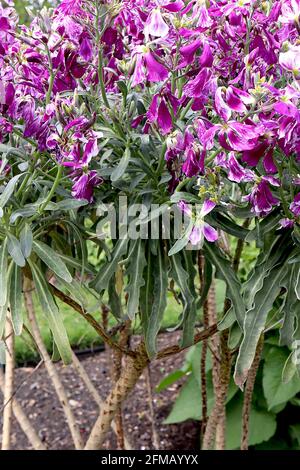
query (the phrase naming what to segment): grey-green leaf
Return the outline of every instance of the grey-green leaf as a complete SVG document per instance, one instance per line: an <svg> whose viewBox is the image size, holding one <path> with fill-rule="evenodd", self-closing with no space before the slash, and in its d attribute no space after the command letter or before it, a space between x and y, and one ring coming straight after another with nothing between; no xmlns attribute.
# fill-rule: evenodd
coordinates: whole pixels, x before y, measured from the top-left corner
<svg viewBox="0 0 300 470"><path fill-rule="evenodd" d="M108 288L109 282L111 278L114 274L116 270L118 263L127 251L128 239L124 238L119 240L116 244L113 251L111 261L104 264L99 271L95 278L91 284L91 287L100 293Z"/></svg>
<svg viewBox="0 0 300 470"><path fill-rule="evenodd" d="M8 236L8 241L7 248L10 255L14 261L18 266L23 267L26 265L26 262L22 252L20 241L13 235L9 233Z"/></svg>
<svg viewBox="0 0 300 470"><path fill-rule="evenodd" d="M148 355L151 358L155 357L157 351L156 344L156 340L167 303L167 296L168 278L167 269L163 253L162 253L160 248L158 254L153 273L154 277L153 302L150 317L148 318L145 339L146 347Z"/></svg>
<svg viewBox="0 0 300 470"><path fill-rule="evenodd" d="M111 181L115 182L116 181L122 178L128 166L130 159L131 153L129 148L126 148L124 154L116 168L113 171L111 175Z"/></svg>
<svg viewBox="0 0 300 470"><path fill-rule="evenodd" d="M9 294L11 317L14 331L17 336L21 335L23 327L23 321L22 298L23 298L22 293L22 275L20 267L13 262L10 279L10 290Z"/></svg>
<svg viewBox="0 0 300 470"><path fill-rule="evenodd" d="M127 310L129 318L133 319L135 315L138 311L139 305L140 289L144 284L143 272L146 265L145 253L145 249L144 242L140 239L131 242L133 243L130 250L131 254L128 260L128 267L126 271L126 275L128 276L128 283L125 290L128 294Z"/></svg>
<svg viewBox="0 0 300 470"><path fill-rule="evenodd" d="M7 269L8 261L7 242L7 238L5 238L0 248L0 307L1 307L5 306L7 301L8 283L8 276Z"/></svg>
<svg viewBox="0 0 300 470"><path fill-rule="evenodd" d="M18 181L23 175L24 174L20 174L10 179L3 192L0 196L0 208L3 209L13 193L16 185Z"/></svg>
<svg viewBox="0 0 300 470"><path fill-rule="evenodd" d="M26 259L31 255L32 249L33 239L33 235L30 226L26 223L23 228L20 234L20 239L21 249L23 254Z"/></svg>
<svg viewBox="0 0 300 470"><path fill-rule="evenodd" d="M235 380L236 384L242 387L247 378L248 372L252 364L255 354L258 341L262 332L263 332L268 315L272 308L274 302L280 292L285 280L287 267L284 264L271 270L268 277L264 279L263 287L256 294L253 308L248 311L245 318L243 330L244 330L244 336L240 348L235 369Z"/></svg>
<svg viewBox="0 0 300 470"><path fill-rule="evenodd" d="M69 283L73 282L72 281L72 277L68 269L62 260L61 256L57 253L51 248L43 242L34 240L33 243L33 250L37 255L51 270L55 274L62 279Z"/></svg>
<svg viewBox="0 0 300 470"><path fill-rule="evenodd" d="M33 280L35 285L39 302L44 313L48 321L50 329L62 359L65 364L68 364L72 362L72 357L70 344L62 318L61 314L54 300L53 296L45 279L39 268L29 260L30 265L33 276Z"/></svg>

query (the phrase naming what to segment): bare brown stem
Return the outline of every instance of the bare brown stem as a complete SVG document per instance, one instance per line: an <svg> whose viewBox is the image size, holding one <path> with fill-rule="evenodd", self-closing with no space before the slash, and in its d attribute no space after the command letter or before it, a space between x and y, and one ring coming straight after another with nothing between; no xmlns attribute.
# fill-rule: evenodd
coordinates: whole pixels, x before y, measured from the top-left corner
<svg viewBox="0 0 300 470"><path fill-rule="evenodd" d="M2 450L10 450L11 446L11 430L13 409L12 405L12 401L11 397L13 396L14 382L15 352L14 354L14 334L12 326L8 317L6 323L5 336L6 334L6 349L5 360L6 362L5 369L4 398L3 422L2 441Z"/></svg>
<svg viewBox="0 0 300 470"><path fill-rule="evenodd" d="M13 413L21 428L34 450L46 450L46 448L39 437L33 426L30 422L18 401L14 397L12 400L12 407ZM5 375L0 368L0 388L3 394L4 393Z"/></svg>
<svg viewBox="0 0 300 470"><path fill-rule="evenodd" d="M108 396L104 403L99 416L93 428L84 450L97 450L101 448L112 421L119 407L126 399L128 395L134 388L138 380L149 361L145 349L144 344L140 342L140 344L135 352L135 357L127 356L125 364L122 368L121 375L115 386Z"/></svg>
<svg viewBox="0 0 300 470"><path fill-rule="evenodd" d="M66 392L54 364L52 362L42 338L38 324L36 320L35 312L31 290L27 288L29 280L26 280L24 288L25 305L33 336L42 358L45 364L46 369L55 389L57 395L63 409L73 440L76 449L83 449L83 441L73 413L70 406Z"/></svg>
<svg viewBox="0 0 300 470"><path fill-rule="evenodd" d="M263 334L258 343L253 363L249 371L244 393L244 398L242 416L242 427L241 450L248 450L249 442L249 423L251 408L252 399L255 382L256 377L259 366L264 343Z"/></svg>
<svg viewBox="0 0 300 470"><path fill-rule="evenodd" d="M159 435L156 426L156 419L154 405L153 394L152 389L153 391L151 372L151 366L152 365L148 364L145 370L146 385L148 394L148 398L150 414L150 418L152 431L152 441L153 449L155 450L159 450L160 442Z"/></svg>

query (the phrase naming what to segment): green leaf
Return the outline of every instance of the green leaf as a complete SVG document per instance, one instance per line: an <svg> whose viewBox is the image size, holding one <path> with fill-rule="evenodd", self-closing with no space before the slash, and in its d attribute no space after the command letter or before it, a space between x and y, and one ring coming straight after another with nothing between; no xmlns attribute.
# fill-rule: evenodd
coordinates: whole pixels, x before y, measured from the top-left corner
<svg viewBox="0 0 300 470"><path fill-rule="evenodd" d="M69 271L64 263L58 253L57 253L51 248L43 242L34 240L33 243L33 250L37 255L51 270L55 274L66 282L71 283L72 281L72 277Z"/></svg>
<svg viewBox="0 0 300 470"><path fill-rule="evenodd" d="M18 266L23 267L26 265L26 262L21 249L21 245L18 239L13 235L9 233L8 234L8 241L7 248L10 255L14 261Z"/></svg>
<svg viewBox="0 0 300 470"><path fill-rule="evenodd" d="M33 280L36 288L38 300L39 300L41 307L48 321L50 329L53 335L54 340L64 363L68 364L72 362L72 357L70 344L62 318L62 317L54 300L53 296L45 279L39 268L29 260L29 262L33 276Z"/></svg>
<svg viewBox="0 0 300 470"><path fill-rule="evenodd" d="M292 379L287 383L282 382L282 373L289 357L289 351L285 348L272 347L265 358L263 373L263 389L269 410L280 404L288 402L293 397L300 391L300 381L298 376L294 375Z"/></svg>
<svg viewBox="0 0 300 470"><path fill-rule="evenodd" d="M244 335L240 348L235 369L235 380L238 386L242 387L245 381L254 358L258 341L262 332L263 332L268 315L272 308L275 300L278 296L284 283L287 268L285 264L281 266L278 266L271 270L268 277L264 281L262 289L258 291L255 297L253 308L246 313L243 331Z"/></svg>
<svg viewBox="0 0 300 470"><path fill-rule="evenodd" d="M126 271L126 276L128 276L128 283L125 290L128 294L127 310L129 318L133 319L135 315L138 311L139 305L140 289L145 283L143 276L143 272L146 265L145 252L145 247L144 243L141 239L137 239L139 240L132 241L130 249L130 254L128 258L128 267Z"/></svg>
<svg viewBox="0 0 300 470"><path fill-rule="evenodd" d="M8 261L7 242L7 238L5 238L0 248L0 307L6 306L7 300L8 285L7 270Z"/></svg>
<svg viewBox="0 0 300 470"><path fill-rule="evenodd" d="M191 219L187 228L182 237L175 242L175 243L169 251L168 256L173 256L184 249L188 244L190 235L193 229L194 223L192 219Z"/></svg>
<svg viewBox="0 0 300 470"><path fill-rule="evenodd" d="M230 262L225 258L218 247L214 244L206 243L204 247L204 251L211 263L215 266L216 270L216 277L225 281L226 285L226 297L230 300L233 307L236 318L241 328L242 328L245 316L246 311L244 302L241 293L241 284L236 275L232 267Z"/></svg>
<svg viewBox="0 0 300 470"><path fill-rule="evenodd" d="M0 196L0 217L2 217L3 213L3 209L9 200L14 191L16 185L18 181L23 175L24 174L20 174L16 176L15 176L9 180L3 192Z"/></svg>
<svg viewBox="0 0 300 470"><path fill-rule="evenodd" d="M284 298L284 302L282 307L283 319L282 327L280 329L280 345L285 346L290 346L293 341L293 337L296 329L295 324L296 319L299 306L299 302L296 295L296 290L297 272L299 269L299 265L292 264L288 272L288 277L287 290Z"/></svg>
<svg viewBox="0 0 300 470"><path fill-rule="evenodd" d="M189 371L180 369L171 373L162 379L162 380L156 388L155 391L158 392L165 390L183 377L186 376Z"/></svg>
<svg viewBox="0 0 300 470"><path fill-rule="evenodd" d="M194 325L196 317L196 300L192 293L190 289L189 282L189 274L185 270L182 264L183 259L180 253L178 253L171 257L171 276L179 287L183 301L183 312L182 314L183 322L185 322L182 340L182 347L186 347L191 345L193 341L193 336Z"/></svg>
<svg viewBox="0 0 300 470"><path fill-rule="evenodd" d="M115 182L122 178L128 166L130 159L131 153L129 148L126 148L123 156L118 165L113 171L111 175L111 181Z"/></svg>
<svg viewBox="0 0 300 470"><path fill-rule="evenodd" d="M22 301L23 297L22 292L22 275L20 267L16 264L14 262L11 270L10 283L10 291L9 295L10 307L13 328L16 336L22 335L23 323L23 318Z"/></svg>
<svg viewBox="0 0 300 470"><path fill-rule="evenodd" d="M110 262L106 262L101 268L97 274L95 278L91 283L91 287L96 290L96 292L100 293L107 289L111 278L115 274L116 270L118 264L121 259L127 252L128 238L119 239L116 244L113 250L112 257Z"/></svg>
<svg viewBox="0 0 300 470"><path fill-rule="evenodd" d="M33 235L30 227L26 222L20 234L20 240L21 248L23 255L26 259L31 255L33 240Z"/></svg>
<svg viewBox="0 0 300 470"><path fill-rule="evenodd" d="M8 304L7 302L4 306L0 306L0 339L2 339L5 331L6 317L8 308Z"/></svg>
<svg viewBox="0 0 300 470"><path fill-rule="evenodd" d="M282 382L285 384L289 383L293 378L295 375L297 371L297 366L294 360L294 352L295 351L291 352L286 361L282 371Z"/></svg>
<svg viewBox="0 0 300 470"><path fill-rule="evenodd" d="M147 325L145 333L145 339L146 347L149 358L155 357L157 351L156 344L157 335L160 329L162 319L167 303L167 298L168 278L167 269L162 248L159 246L158 254L153 273L154 277L153 300L152 308L150 316L147 322Z"/></svg>
<svg viewBox="0 0 300 470"><path fill-rule="evenodd" d="M116 290L116 278L114 274L113 276L109 282L108 290L109 306L112 314L115 318L119 320L123 317L123 309L121 299Z"/></svg>
<svg viewBox="0 0 300 470"><path fill-rule="evenodd" d="M258 409L257 410L253 405L250 412L249 431L249 445L254 445L270 439L275 434L276 428L276 415L267 411ZM238 449L240 447L241 439L241 425L243 402L243 395L240 393L238 398L231 400L226 409L226 450Z"/></svg>

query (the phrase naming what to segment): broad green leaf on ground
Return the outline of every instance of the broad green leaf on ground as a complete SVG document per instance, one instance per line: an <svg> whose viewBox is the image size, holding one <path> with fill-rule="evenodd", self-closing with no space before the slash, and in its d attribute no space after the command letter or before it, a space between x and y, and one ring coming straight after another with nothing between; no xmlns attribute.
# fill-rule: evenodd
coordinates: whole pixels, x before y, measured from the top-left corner
<svg viewBox="0 0 300 470"><path fill-rule="evenodd" d="M164 422L167 424L182 422L189 419L201 420L202 416L202 404L201 387L199 382L195 376L192 374L190 376L182 387L170 413ZM211 370L206 374L207 380L207 387L208 415L210 412L214 404L214 395L212 377L212 372ZM229 403L238 390L232 379L231 379L227 399L227 403Z"/></svg>
<svg viewBox="0 0 300 470"><path fill-rule="evenodd" d="M276 430L276 415L266 411L257 409L252 406L250 414L249 435L249 445L254 445L269 440L274 434ZM241 437L241 425L243 402L243 395L239 391L239 397L237 397L227 405L226 414L227 419L226 426L226 450L238 449L240 447Z"/></svg>
<svg viewBox="0 0 300 470"><path fill-rule="evenodd" d="M287 383L283 383L282 374L285 364L289 357L289 352L287 348L282 348L273 347L269 351L265 359L263 371L263 387L265 398L266 398L269 410L280 404L287 402L300 391L300 380L297 374Z"/></svg>

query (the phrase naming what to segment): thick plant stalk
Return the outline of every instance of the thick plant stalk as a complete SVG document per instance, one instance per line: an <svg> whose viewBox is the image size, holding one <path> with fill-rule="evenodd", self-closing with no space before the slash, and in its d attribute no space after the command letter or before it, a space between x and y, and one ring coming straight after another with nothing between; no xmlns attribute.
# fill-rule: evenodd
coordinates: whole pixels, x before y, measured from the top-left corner
<svg viewBox="0 0 300 470"><path fill-rule="evenodd" d="M129 394L134 388L145 367L146 367L149 361L143 343L141 343L137 349L135 357L127 356L125 364L122 368L121 375L119 379L105 401L98 418L93 428L84 450L96 450L100 449L117 411L119 406L124 402Z"/></svg>
<svg viewBox="0 0 300 470"><path fill-rule="evenodd" d="M214 406L212 411L208 420L207 426L203 441L203 450L208 450L213 449L215 443L217 427L220 419L224 415L229 383L230 379L231 363L231 355L227 344L228 340L228 330L226 330L221 333L220 337L221 357L219 379L219 385L216 391L216 398ZM225 437L225 429L222 431Z"/></svg>
<svg viewBox="0 0 300 470"><path fill-rule="evenodd" d="M152 437L153 449L155 450L159 450L160 442L159 436L158 432L156 428L156 420L155 413L153 396L152 389L152 385L151 368L149 363L145 369L146 387L147 385L148 397L150 414L150 418L152 430Z"/></svg>
<svg viewBox="0 0 300 470"><path fill-rule="evenodd" d="M125 441L122 410L122 405L121 403L116 411L115 419L117 442L117 446L118 450L123 450L125 447ZM121 375L122 365L122 361L123 353L119 350L113 350L113 356L112 354L113 364L113 382L116 384L119 379ZM130 329L131 321L127 320L124 325L120 331L119 339L118 343L120 348L124 349L128 344L130 333Z"/></svg>
<svg viewBox="0 0 300 470"><path fill-rule="evenodd" d="M93 397L99 408L100 410L103 403L103 401L100 396L96 388L89 377L85 369L82 364L79 360L74 352L72 350L73 364L74 368L75 368L91 395ZM124 437L124 442L126 451L127 450L131 450L131 446L126 437ZM117 432L116 425L114 421L112 423L112 428L116 435Z"/></svg>
<svg viewBox="0 0 300 470"><path fill-rule="evenodd" d="M14 371L15 363L14 340L14 334L13 330L12 325L9 319L7 317L6 324L5 334L6 338L6 349L5 362L6 360L5 370L4 393L3 392L4 400L3 420L2 443L2 450L10 450L11 446L11 432L12 418L13 410L12 403L14 384Z"/></svg>
<svg viewBox="0 0 300 470"><path fill-rule="evenodd" d="M251 408L252 398L255 382L256 377L260 362L261 356L263 349L264 340L262 335L257 346L255 357L251 367L249 371L244 393L244 398L242 416L242 425L241 450L248 450L249 442L249 423Z"/></svg>
<svg viewBox="0 0 300 470"><path fill-rule="evenodd" d="M59 400L63 409L72 437L76 449L79 450L83 448L83 441L74 416L69 403L68 398L55 366L51 360L42 338L39 327L36 320L31 290L30 288L24 288L25 304L33 336L42 358L45 364L46 369L52 382Z"/></svg>
<svg viewBox="0 0 300 470"><path fill-rule="evenodd" d="M89 392L99 407L100 409L103 403L96 388L89 377L86 371L74 352L72 350L72 355L73 365L77 372L80 377L86 386Z"/></svg>
<svg viewBox="0 0 300 470"><path fill-rule="evenodd" d="M34 428L30 422L18 401L14 397L12 400L12 405L13 413L21 428L34 450L46 450L45 446L42 442ZM0 368L0 388L3 394L4 393L5 383L5 379L4 374Z"/></svg>

